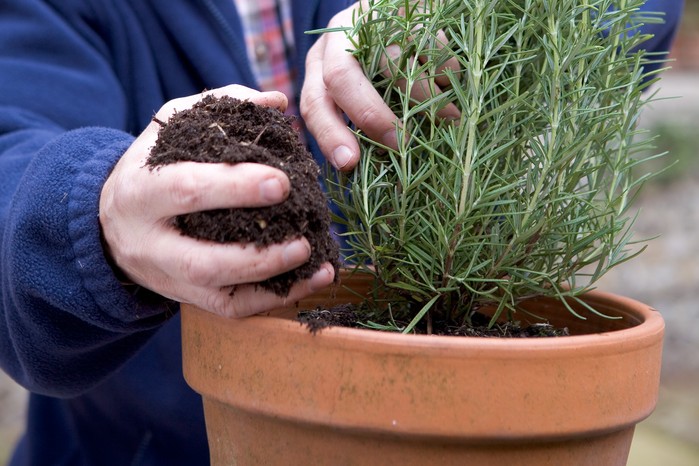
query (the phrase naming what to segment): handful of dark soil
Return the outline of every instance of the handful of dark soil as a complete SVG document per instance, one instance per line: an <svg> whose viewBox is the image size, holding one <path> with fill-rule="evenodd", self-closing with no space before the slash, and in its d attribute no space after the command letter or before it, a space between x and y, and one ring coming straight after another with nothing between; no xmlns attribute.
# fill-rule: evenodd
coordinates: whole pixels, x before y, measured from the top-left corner
<svg viewBox="0 0 699 466"><path fill-rule="evenodd" d="M247 162L266 164L284 171L290 179L291 189L288 199L281 204L260 208L224 209L199 212L178 216L175 220L176 227L184 234L195 238L223 243L254 243L258 248L303 236L309 241L312 250L310 260L295 270L283 273L260 283L261 287L285 297L294 283L310 277L326 262L332 262L337 270L339 263L338 246L330 234L330 213L325 195L318 182L319 168L312 156L305 148L291 124L293 119L274 109L228 97L218 98L209 95L190 109L176 113L160 129L157 140L146 163L152 168L183 161L233 164Z"/></svg>

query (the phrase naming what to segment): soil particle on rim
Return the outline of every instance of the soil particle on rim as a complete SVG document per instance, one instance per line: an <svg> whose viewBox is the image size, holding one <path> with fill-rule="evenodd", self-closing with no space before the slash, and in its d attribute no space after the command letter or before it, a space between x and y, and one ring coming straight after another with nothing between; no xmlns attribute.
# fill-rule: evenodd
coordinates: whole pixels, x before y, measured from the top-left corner
<svg viewBox="0 0 699 466"><path fill-rule="evenodd" d="M185 235L199 239L223 243L255 244L259 248L304 236L311 245L311 259L302 266L259 283L262 288L282 296L288 295L290 289L297 281L309 278L326 262L331 262L337 270L339 263L338 245L331 236L328 201L318 182L319 168L312 156L306 149L292 126L293 119L275 109L225 96L221 98L208 96L191 108L174 114L167 123L158 122L162 125L155 144L146 163L151 169L183 161L236 164L248 162L265 164L285 171L291 183L289 198L280 204L259 208L220 209L181 215L175 218L175 226Z"/></svg>
<svg viewBox="0 0 699 466"><path fill-rule="evenodd" d="M355 306L351 304L341 304L328 309L320 306L312 310L300 311L297 320L307 327L310 332L315 334L322 330L333 326L346 327L356 327L361 326L358 324L359 316L355 310Z"/></svg>

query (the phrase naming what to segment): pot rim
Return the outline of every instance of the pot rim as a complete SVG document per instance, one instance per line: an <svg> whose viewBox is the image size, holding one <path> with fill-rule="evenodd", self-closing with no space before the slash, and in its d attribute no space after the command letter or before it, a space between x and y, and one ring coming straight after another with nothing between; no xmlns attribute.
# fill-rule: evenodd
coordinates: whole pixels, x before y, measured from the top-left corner
<svg viewBox="0 0 699 466"><path fill-rule="evenodd" d="M455 439L464 437L531 438L544 434L563 437L585 432L601 433L626 428L649 416L657 401L664 324L660 313L636 300L594 290L587 298L601 304L610 301L638 324L629 328L592 334L545 338L494 338L399 334L366 329L332 327L313 334L299 321L290 320L300 309L293 304L269 315L230 320L189 306L183 305L183 342L185 378L197 392L250 413L324 426L368 432L402 432L421 437L440 435ZM388 383L388 389L404 393L410 399L432 400L432 404L413 406L406 411L406 401L392 400L379 395L365 399L361 395L374 393L376 387ZM506 414L492 416L493 402L506 408ZM375 417L368 420L356 408L361 405ZM567 409L578 405L583 409L571 417ZM412 384L417 378L428 382L419 389ZM531 424L521 424L523 417L530 418ZM432 420L434 412L444 413Z"/></svg>
<svg viewBox="0 0 699 466"><path fill-rule="evenodd" d="M466 350L501 351L507 352L507 358L518 357L528 358L532 356L521 353L511 354L513 344L520 351L550 351L554 346L559 351L576 351L583 347L596 347L602 354L611 346L619 347L620 342L634 348L652 345L664 332L665 324L661 313L655 309L634 299L608 292L593 290L582 295L586 302L600 306L613 307L631 326L625 328L558 337L530 338L507 338L471 336L461 337L437 335L407 334L369 329L333 326L320 330L313 336L321 340L328 338L337 339L360 339L373 344L379 343L388 347L414 346L424 348L429 351L440 352L446 349L450 351ZM311 332L294 318L303 306L296 303L268 313L246 318L255 320L255 325L270 328L287 327L289 331L303 333ZM594 316L599 322L612 323L612 319ZM568 312L564 318L574 322L579 319ZM556 305L556 299L546 300Z"/></svg>

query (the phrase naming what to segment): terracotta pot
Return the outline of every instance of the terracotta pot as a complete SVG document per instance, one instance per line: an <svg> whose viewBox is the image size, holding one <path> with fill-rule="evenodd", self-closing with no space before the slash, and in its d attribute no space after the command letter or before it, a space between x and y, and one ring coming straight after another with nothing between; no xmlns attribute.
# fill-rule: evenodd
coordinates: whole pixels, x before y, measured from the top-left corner
<svg viewBox="0 0 699 466"><path fill-rule="evenodd" d="M213 465L526 465L625 465L635 425L653 411L658 393L664 323L658 313L639 302L605 293L590 293L586 300L604 312L624 318L620 320L597 319L577 320L552 300L533 300L527 306L556 325L567 325L576 336L539 339L499 339L404 335L357 329L331 328L314 335L292 319L300 308L356 300L356 296L338 287L268 315L230 321L185 305L182 311L184 371L188 383L203 396ZM363 293L368 281L355 276L360 283L349 285Z"/></svg>

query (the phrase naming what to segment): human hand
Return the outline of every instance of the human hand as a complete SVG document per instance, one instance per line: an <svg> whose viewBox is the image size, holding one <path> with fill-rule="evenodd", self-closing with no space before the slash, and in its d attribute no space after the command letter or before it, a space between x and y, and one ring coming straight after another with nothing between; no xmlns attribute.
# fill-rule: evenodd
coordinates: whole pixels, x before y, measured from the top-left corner
<svg viewBox="0 0 699 466"><path fill-rule="evenodd" d="M279 203L289 195L290 183L284 172L266 165L246 163L234 165L185 162L164 166L156 170L149 169L145 162L151 148L155 143L160 125L153 121L123 155L106 181L101 192L99 217L107 249L114 262L130 280L168 298L195 305L227 317L242 317L262 312L286 302L292 302L331 283L334 277L333 267L327 263L312 277L295 285L286 299L260 289L253 284L303 265L310 257L310 244L302 238L260 249L254 245L212 243L183 236L173 225L173 218L186 213L223 208L261 207ZM218 96L225 95L284 110L287 99L279 92L262 93L240 86L234 85L206 92ZM165 104L155 116L165 123L175 111L189 108L206 94L176 99ZM236 286L232 294L230 286Z"/></svg>
<svg viewBox="0 0 699 466"><path fill-rule="evenodd" d="M360 65L352 54L353 44L343 31L324 33L309 51L306 61L306 76L301 93L300 110L308 129L315 138L322 152L336 168L347 171L353 169L359 159L359 147L356 137L346 124L344 114L372 139L388 147L397 148L396 128L397 118L390 109L365 75ZM353 18L361 8L367 9L368 2L363 0L340 12L331 19L328 28L351 27ZM412 100L419 102L441 92L440 87L450 85L447 76L440 76L435 81L435 86L417 85L411 88ZM400 46L393 44L386 47L386 62L382 64L386 75L390 74L390 60L396 60L401 54ZM460 113L452 103L437 112L439 116L446 119L459 119ZM451 60L441 66L442 70L446 68L458 70L457 60ZM446 44L446 36L441 32L437 39ZM397 85L402 87L406 84L398 79ZM421 61L425 57L416 57Z"/></svg>

